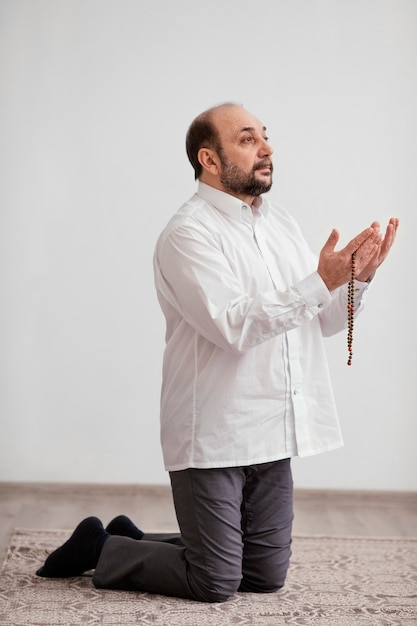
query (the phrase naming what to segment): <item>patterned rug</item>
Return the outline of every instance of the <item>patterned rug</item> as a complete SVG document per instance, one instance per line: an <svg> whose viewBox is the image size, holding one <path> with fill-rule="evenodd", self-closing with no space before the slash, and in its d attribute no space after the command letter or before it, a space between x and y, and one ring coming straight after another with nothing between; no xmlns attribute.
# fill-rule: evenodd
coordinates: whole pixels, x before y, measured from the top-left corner
<svg viewBox="0 0 417 626"><path fill-rule="evenodd" d="M293 555L286 587L277 593L263 595L239 593L223 604L205 604L143 593L94 589L89 575L68 579L47 579L37 577L34 573L50 551L65 541L70 533L66 531L55 531L19 529L14 533L0 576L0 626L134 626L249 626L268 625L361 626L365 625L400 626L417 625L417 539L397 538L364 538L309 536L295 536L293 543Z"/></svg>

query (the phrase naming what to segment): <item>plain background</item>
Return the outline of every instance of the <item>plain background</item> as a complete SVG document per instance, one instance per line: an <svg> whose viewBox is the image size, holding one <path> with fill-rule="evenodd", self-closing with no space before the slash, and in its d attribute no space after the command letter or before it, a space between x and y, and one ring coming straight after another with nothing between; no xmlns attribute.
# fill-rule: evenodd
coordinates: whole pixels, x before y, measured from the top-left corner
<svg viewBox="0 0 417 626"><path fill-rule="evenodd" d="M275 153L275 181L270 196L295 216L317 254L335 225L341 231L341 246L376 218L385 226L392 214L402 219L396 246L373 282L365 312L356 323L353 366L348 368L345 334L326 341L345 441L343 450L294 461L295 486L309 488L417 490L415 383L416 327L415 323L417 170L417 4L416 0L213 0L0 0L0 298L0 480L105 483L168 483L159 446L159 402L164 325L153 286L152 257L157 236L171 215L196 189L184 148L185 131L193 118L207 107L228 100L239 102L265 122Z"/></svg>

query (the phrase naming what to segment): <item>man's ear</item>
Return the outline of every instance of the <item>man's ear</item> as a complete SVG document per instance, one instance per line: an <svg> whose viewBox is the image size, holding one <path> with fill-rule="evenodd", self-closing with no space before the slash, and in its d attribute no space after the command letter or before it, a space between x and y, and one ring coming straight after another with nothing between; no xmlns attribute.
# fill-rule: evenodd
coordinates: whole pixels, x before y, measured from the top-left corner
<svg viewBox="0 0 417 626"><path fill-rule="evenodd" d="M208 148L202 147L198 152L198 159L204 171L210 174L215 176L219 174L220 168L220 160L216 152Z"/></svg>

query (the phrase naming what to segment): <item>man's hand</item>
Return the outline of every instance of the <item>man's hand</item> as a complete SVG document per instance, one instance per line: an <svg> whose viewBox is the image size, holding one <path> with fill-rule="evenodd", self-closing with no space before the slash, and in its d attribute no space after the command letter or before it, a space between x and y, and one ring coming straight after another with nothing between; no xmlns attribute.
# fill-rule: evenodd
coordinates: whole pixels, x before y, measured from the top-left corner
<svg viewBox="0 0 417 626"><path fill-rule="evenodd" d="M332 291L346 283L350 280L351 274L352 254L356 251L356 278L361 281L365 281L372 277L378 267L385 259L394 241L399 222L398 218L391 218L383 240L381 235L379 223L375 222L368 228L363 231L353 239L341 251L335 251L335 247L339 239L339 232L335 228L330 235L319 256L318 272L329 290Z"/></svg>
<svg viewBox="0 0 417 626"><path fill-rule="evenodd" d="M364 282L372 278L377 269L386 258L395 240L396 234L399 223L399 218L391 218L387 226L384 239L381 239L380 244L369 265L364 267L364 269L360 272L356 271L356 276L357 280ZM378 222L374 222L370 227L379 232L380 226Z"/></svg>

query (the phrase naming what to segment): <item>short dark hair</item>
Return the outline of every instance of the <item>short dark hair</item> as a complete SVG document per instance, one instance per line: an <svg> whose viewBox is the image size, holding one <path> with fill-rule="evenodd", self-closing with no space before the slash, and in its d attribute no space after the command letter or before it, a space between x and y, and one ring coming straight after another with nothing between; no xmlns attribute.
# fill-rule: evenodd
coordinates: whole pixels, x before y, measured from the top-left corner
<svg viewBox="0 0 417 626"><path fill-rule="evenodd" d="M188 129L186 137L186 150L188 158L194 170L196 181L201 175L202 171L202 167L198 159L198 153L201 148L205 147L213 150L220 154L222 150L221 140L217 129L213 120L213 113L218 109L225 107L233 107L242 105L231 102L225 102L225 103L215 106L205 111L195 118Z"/></svg>
<svg viewBox="0 0 417 626"><path fill-rule="evenodd" d="M198 153L201 148L206 147L218 151L221 145L219 135L212 118L212 108L197 117L191 124L187 132L186 139L186 150L188 158L194 170L196 181L202 173L202 167L198 158Z"/></svg>

